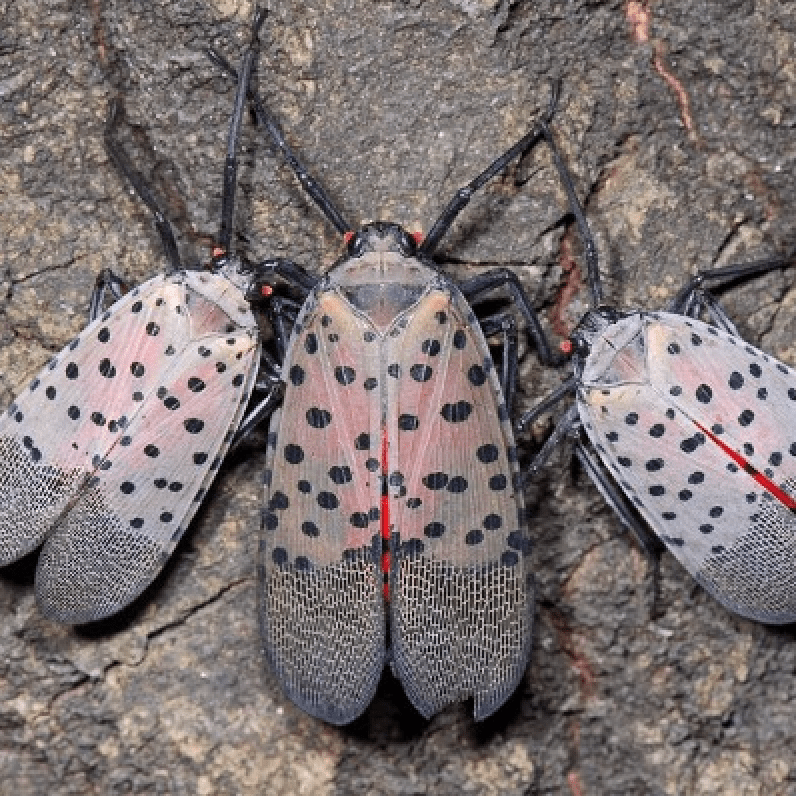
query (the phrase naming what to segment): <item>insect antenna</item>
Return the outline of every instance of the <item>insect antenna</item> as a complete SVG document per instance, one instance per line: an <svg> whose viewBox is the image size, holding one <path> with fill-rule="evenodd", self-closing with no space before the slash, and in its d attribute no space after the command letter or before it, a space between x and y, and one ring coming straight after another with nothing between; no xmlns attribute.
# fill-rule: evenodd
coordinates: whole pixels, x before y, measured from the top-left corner
<svg viewBox="0 0 796 796"><path fill-rule="evenodd" d="M125 177L129 181L138 197L151 211L156 228L160 236L163 247L169 266L166 273L171 273L181 270L182 266L177 246L171 225L161 209L141 174L137 171L117 140L113 137L123 111L120 99L112 99L109 103L108 114L104 134L104 143L109 156L116 167Z"/></svg>
<svg viewBox="0 0 796 796"><path fill-rule="evenodd" d="M221 221L219 235L219 246L225 255L229 253L231 244L236 187L237 167L237 156L244 105L259 44L259 32L266 15L264 9L256 9L253 21L250 44L243 57L233 113L230 122L227 145L227 153L224 167Z"/></svg>
<svg viewBox="0 0 796 796"><path fill-rule="evenodd" d="M287 143L277 122L266 108L257 92L245 83L247 95L253 106L258 123L265 128L306 192L340 234L344 235L352 230L319 182L312 177ZM234 80L238 81L238 74L226 58L213 48L208 48L205 53L227 76Z"/></svg>

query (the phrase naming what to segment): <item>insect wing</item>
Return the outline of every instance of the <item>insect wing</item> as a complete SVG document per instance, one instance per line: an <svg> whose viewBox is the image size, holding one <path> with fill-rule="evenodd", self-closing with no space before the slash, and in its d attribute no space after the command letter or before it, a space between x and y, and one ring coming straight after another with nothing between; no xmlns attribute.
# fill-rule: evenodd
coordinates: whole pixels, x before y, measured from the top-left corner
<svg viewBox="0 0 796 796"><path fill-rule="evenodd" d="M135 363L145 360L152 362L163 351L164 341L144 332L149 323L162 325L164 314L160 307L153 313L132 312L130 308L141 299L130 294L114 305L113 309L92 323L47 364L10 406L0 426L0 564L14 561L37 546L84 482L95 470L104 454L123 433L119 418L129 419L134 388L128 381L141 385L141 397L152 386L155 375L154 369L135 380L130 372ZM138 351L127 358L126 369L111 360L109 353L118 351L131 338L140 338ZM139 295L158 295L165 287L163 277L157 277L136 289Z"/></svg>
<svg viewBox="0 0 796 796"><path fill-rule="evenodd" d="M379 383L379 345L369 327L335 292L322 292L309 299L296 324L283 367L286 389L283 409L272 418L266 479L267 506L263 522L259 582L260 620L266 655L289 697L304 710L334 724L348 723L363 712L375 693L385 659L385 621L380 554L381 465L378 457L381 422Z"/></svg>
<svg viewBox="0 0 796 796"><path fill-rule="evenodd" d="M457 289L432 289L409 314L396 337L388 337L388 409L387 414L389 514L393 556L389 585L393 667L417 710L429 717L447 705L473 696L475 719L486 718L508 698L523 675L530 652L533 599L527 556L531 548L522 496L518 489L516 455L511 428L489 351L473 313Z"/></svg>
<svg viewBox="0 0 796 796"><path fill-rule="evenodd" d="M191 287L197 277L186 274L156 278L131 292L90 325L45 368L12 407L0 429L4 498L0 526L3 530L5 560L12 560L48 537L39 560L35 587L42 612L56 620L74 623L95 620L116 612L141 592L162 567L198 505L248 401L256 371L259 350L253 316L237 307L229 316L213 298L217 293L223 304L231 285L220 277L204 274L201 293Z"/></svg>
<svg viewBox="0 0 796 796"><path fill-rule="evenodd" d="M596 384L579 392L579 409L591 439L625 491L671 551L709 592L736 613L761 621L785 623L796 620L796 381L793 370L738 338L699 321L665 313L640 314L643 337L636 338L635 347L643 346L647 372L614 387Z"/></svg>

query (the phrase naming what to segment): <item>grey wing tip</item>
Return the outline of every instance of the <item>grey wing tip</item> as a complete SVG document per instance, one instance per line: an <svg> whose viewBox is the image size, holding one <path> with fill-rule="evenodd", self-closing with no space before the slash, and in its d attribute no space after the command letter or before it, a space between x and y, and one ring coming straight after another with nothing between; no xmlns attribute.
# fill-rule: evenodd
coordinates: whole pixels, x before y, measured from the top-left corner
<svg viewBox="0 0 796 796"><path fill-rule="evenodd" d="M380 678L376 677L374 682L357 699L346 702L342 702L327 698L322 694L315 692L306 693L290 687L283 676L278 676L284 692L292 702L305 712L329 724L337 726L343 726L351 723L357 719L365 712L373 698Z"/></svg>
<svg viewBox="0 0 796 796"><path fill-rule="evenodd" d="M37 567L35 589L39 608L46 617L63 624L83 624L104 619L122 610L144 591L161 569L166 560L162 546L153 540L125 529L117 516L93 517L88 523L83 512L73 511L44 545Z"/></svg>
<svg viewBox="0 0 796 796"><path fill-rule="evenodd" d="M439 701L431 701L426 698L421 687L415 687L409 682L404 682L404 689L412 705L425 719L429 720L450 705L473 698L473 718L477 723L486 720L502 707L517 689L523 678L528 664L530 649L528 655L519 661L514 675L497 684L493 688L480 690L469 688L458 694L447 693Z"/></svg>
<svg viewBox="0 0 796 796"><path fill-rule="evenodd" d="M385 653L385 620L379 579L369 561L357 560L342 565L322 567L316 570L302 571L287 567L262 568L259 581L260 628L265 656L288 697L304 711L329 723L337 725L348 724L363 713L373 698L384 667Z"/></svg>

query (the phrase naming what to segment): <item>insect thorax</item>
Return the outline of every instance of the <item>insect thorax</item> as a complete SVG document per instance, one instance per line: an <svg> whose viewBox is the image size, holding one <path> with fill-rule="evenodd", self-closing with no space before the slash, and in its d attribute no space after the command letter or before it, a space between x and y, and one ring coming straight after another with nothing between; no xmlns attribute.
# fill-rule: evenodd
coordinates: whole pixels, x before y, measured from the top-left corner
<svg viewBox="0 0 796 796"><path fill-rule="evenodd" d="M214 271L185 271L183 279L193 292L217 307L237 326L250 330L257 330L257 325L246 297L252 282L252 277L241 269L239 262L236 257Z"/></svg>
<svg viewBox="0 0 796 796"><path fill-rule="evenodd" d="M633 382L647 381L647 370L645 337L646 315L640 312L622 312L605 307L587 312L571 337L577 343L574 349L573 362L576 377L582 386L606 387Z"/></svg>
<svg viewBox="0 0 796 796"><path fill-rule="evenodd" d="M359 257L344 259L329 274L328 288L336 289L357 312L367 318L376 330L383 334L389 329L397 318L417 303L428 289L438 286L442 279L435 270L425 265L418 259L393 251L369 251Z"/></svg>

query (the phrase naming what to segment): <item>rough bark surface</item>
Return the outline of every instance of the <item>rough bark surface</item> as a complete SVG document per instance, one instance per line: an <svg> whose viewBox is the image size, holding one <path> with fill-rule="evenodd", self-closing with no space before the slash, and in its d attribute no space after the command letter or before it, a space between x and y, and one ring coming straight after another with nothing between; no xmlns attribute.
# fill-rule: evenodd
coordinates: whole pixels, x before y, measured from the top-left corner
<svg viewBox="0 0 796 796"><path fill-rule="evenodd" d="M387 675L367 715L350 728L331 728L299 712L285 698L260 657L254 601L254 561L264 452L257 438L229 461L166 571L130 611L95 628L56 627L38 615L33 595L34 556L0 572L0 778L4 794L325 794L796 794L796 642L791 629L763 627L734 617L708 597L667 554L656 606L644 558L584 476L574 477L562 452L529 490L539 594L535 648L524 682L506 709L477 727L461 705L425 723ZM265 27L257 82L288 138L354 224L381 217L426 230L456 189L523 133L547 104L551 79L563 79L563 99L554 126L597 238L608 299L624 306L660 307L695 269L787 252L796 241L796 3L782 0L671 0L652 2L446 0L442 2L335 0L307 4L288 0L274 5ZM0 4L0 406L6 407L42 364L82 327L94 276L105 266L135 282L161 271L165 262L150 218L109 163L101 141L108 99L120 96L128 112L127 144L169 210L187 263L207 261L219 218L221 174L233 88L201 53L209 43L236 60L247 37L250 3L213 0L16 0ZM539 146L474 199L438 253L453 274L475 273L465 264L514 266L553 332L565 335L589 303L580 275L581 251L548 153ZM252 259L285 255L314 270L329 266L341 245L267 141L246 123L237 224L239 248ZM725 305L749 340L796 366L796 268L771 274L725 294ZM561 380L523 346L520 406L530 406Z"/></svg>

